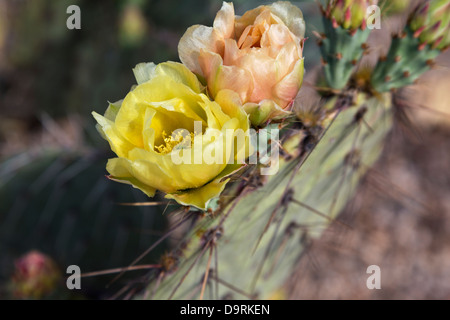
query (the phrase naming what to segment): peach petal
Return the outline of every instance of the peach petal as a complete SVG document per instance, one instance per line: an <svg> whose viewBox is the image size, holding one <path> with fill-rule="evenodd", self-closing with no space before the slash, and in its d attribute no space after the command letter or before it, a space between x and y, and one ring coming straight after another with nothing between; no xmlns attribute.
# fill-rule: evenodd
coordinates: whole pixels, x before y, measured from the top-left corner
<svg viewBox="0 0 450 320"><path fill-rule="evenodd" d="M213 28L217 31L220 36L225 39L234 37L234 31L235 33L234 26L235 15L233 3L223 2L221 9L218 12L216 16L213 24Z"/></svg>

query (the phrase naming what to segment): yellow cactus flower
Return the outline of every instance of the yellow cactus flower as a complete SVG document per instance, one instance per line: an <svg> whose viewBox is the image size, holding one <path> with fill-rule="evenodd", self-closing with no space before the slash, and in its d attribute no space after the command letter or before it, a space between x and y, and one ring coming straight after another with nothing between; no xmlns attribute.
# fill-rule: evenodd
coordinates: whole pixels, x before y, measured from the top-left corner
<svg viewBox="0 0 450 320"><path fill-rule="evenodd" d="M188 68L206 80L209 92L214 98L222 89L229 89L239 94L241 99L253 125L258 126L272 119L278 119L288 115L294 100L302 84L304 71L304 60L302 56L305 27L302 13L299 8L287 2L277 2L268 6L262 6L246 12L243 16L235 16L233 4L224 2L214 21L213 27L195 25L189 28L180 40L178 48L180 59Z"/></svg>
<svg viewBox="0 0 450 320"><path fill-rule="evenodd" d="M206 209L209 201L220 194L229 180L228 176L243 166L244 159L251 153L248 134L236 144L235 138L250 130L248 117L240 104L239 97L234 92L226 90L218 93L215 101L211 101L202 91L202 87L196 76L181 63L168 62L157 65L151 63L138 65L134 70L138 84L124 99L121 103L111 104L103 117L94 112L93 116L97 121L99 130L118 157L109 160L106 168L113 180L129 184L141 190L150 197L154 196L157 189L166 193L166 198L171 198L184 205L191 205L201 209Z"/></svg>

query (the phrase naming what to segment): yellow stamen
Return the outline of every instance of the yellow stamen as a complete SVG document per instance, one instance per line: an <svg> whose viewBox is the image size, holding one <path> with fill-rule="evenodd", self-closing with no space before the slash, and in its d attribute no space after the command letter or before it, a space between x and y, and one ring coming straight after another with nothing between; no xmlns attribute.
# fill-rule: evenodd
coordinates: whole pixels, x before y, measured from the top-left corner
<svg viewBox="0 0 450 320"><path fill-rule="evenodd" d="M164 131L162 133L164 143L159 146L155 146L155 150L162 154L167 154L171 152L175 146L176 146L181 143L182 143L184 148L185 147L192 146L194 139L194 133L190 133L190 135L183 138L182 131L178 132L174 138L172 133L170 136Z"/></svg>

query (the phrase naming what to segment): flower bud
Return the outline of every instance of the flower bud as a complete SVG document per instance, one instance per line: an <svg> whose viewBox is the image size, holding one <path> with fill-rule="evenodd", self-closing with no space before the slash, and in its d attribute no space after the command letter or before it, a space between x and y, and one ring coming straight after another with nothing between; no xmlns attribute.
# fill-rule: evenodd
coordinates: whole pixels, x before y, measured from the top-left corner
<svg viewBox="0 0 450 320"><path fill-rule="evenodd" d="M31 251L15 261L15 271L12 278L12 285L13 297L21 299L38 299L42 298L56 289L58 283L61 278L61 274L55 262L49 256L37 251Z"/></svg>
<svg viewBox="0 0 450 320"><path fill-rule="evenodd" d="M409 22L409 26L414 32L414 36L420 40L422 46L429 45L434 49L445 50L450 44L450 0L435 0L431 1L426 1L414 11Z"/></svg>
<svg viewBox="0 0 450 320"><path fill-rule="evenodd" d="M333 21L333 25L336 27L340 26L345 29L354 30L359 28L364 29L366 28L366 16L367 8L371 5L375 4L375 1L371 0L331 0L323 11L326 17Z"/></svg>

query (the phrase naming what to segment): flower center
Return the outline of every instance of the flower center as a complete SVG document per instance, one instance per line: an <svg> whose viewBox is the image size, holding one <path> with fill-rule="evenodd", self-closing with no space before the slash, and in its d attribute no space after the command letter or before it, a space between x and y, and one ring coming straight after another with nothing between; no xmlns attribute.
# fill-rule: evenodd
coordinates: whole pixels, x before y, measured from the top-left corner
<svg viewBox="0 0 450 320"><path fill-rule="evenodd" d="M178 131L174 136L173 132L170 136L163 129L162 136L164 142L160 145L155 147L155 151L159 152L161 154L167 154L171 152L175 146L181 144L181 147L184 148L192 147L194 140L194 136L196 136L192 132L188 135L183 136L183 132L182 131Z"/></svg>
<svg viewBox="0 0 450 320"><path fill-rule="evenodd" d="M256 47L260 47L260 41L264 30L263 26L259 25L250 25L245 28L245 29L238 41L238 47L241 49Z"/></svg>

